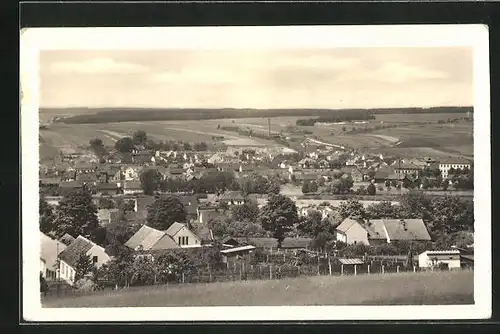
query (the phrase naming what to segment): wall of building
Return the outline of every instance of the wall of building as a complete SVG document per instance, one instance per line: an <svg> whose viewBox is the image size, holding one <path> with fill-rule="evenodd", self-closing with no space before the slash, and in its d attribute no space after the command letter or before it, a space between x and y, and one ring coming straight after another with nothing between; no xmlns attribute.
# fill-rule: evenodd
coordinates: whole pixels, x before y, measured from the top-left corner
<svg viewBox="0 0 500 334"><path fill-rule="evenodd" d="M184 227L176 233L173 237L174 241L178 243L181 247L192 246L196 246L201 244L201 242L197 236L195 234L185 227ZM183 236L185 241L187 237L187 244L184 240L184 244L182 241Z"/></svg>

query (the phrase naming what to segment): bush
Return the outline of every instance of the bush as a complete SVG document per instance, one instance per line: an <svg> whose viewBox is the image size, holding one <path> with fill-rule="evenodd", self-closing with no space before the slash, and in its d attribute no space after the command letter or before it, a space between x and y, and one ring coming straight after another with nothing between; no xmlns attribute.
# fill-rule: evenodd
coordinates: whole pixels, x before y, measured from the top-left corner
<svg viewBox="0 0 500 334"><path fill-rule="evenodd" d="M81 291L88 292L96 291L100 290L100 289L99 285L92 281L91 279L87 278L82 278L75 283L75 288L77 291Z"/></svg>

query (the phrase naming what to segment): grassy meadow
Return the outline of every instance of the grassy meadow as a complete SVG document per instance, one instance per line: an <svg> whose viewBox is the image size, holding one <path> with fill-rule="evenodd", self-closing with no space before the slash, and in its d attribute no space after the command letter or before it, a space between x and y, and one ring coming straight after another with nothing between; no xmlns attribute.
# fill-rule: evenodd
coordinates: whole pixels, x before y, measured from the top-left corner
<svg viewBox="0 0 500 334"><path fill-rule="evenodd" d="M49 297L42 299L42 306L50 308L65 307L159 307L200 306L265 306L358 305L429 305L474 304L473 290L474 286L473 271L465 271L449 272L426 272L373 275L343 276L321 276L293 278L278 280L222 282L218 283L141 287L135 287L124 290L94 293L90 295L63 298Z"/></svg>
<svg viewBox="0 0 500 334"><path fill-rule="evenodd" d="M404 157L422 157L429 156L437 158L451 156L473 157L473 132L472 123L446 124L432 124L420 125L414 123L443 120L463 116L463 114L437 113L433 114L378 114L375 119L362 124L351 123L343 124L317 124L313 126L300 126L299 129L309 131L326 142L351 148L363 149L386 155L398 155ZM218 126L236 126L264 133L268 133L268 118L242 118L233 119L146 121L88 124L75 124L53 123L49 125L47 130L41 130L40 134L44 141L40 148L41 160L49 159L60 150L76 149L80 146L85 145L93 138L101 138L105 145L113 145L120 137L132 135L138 129L145 130L150 138L157 141L174 140L192 142L204 141L211 144L213 136L224 136L228 142L240 143L241 139L246 139L245 145L279 146L275 141L246 137L234 132L220 130ZM290 126L295 126L297 119L308 117L272 117L271 122L272 133L288 133ZM353 127L372 127L380 123L401 125L397 128L381 129L366 133L346 133Z"/></svg>

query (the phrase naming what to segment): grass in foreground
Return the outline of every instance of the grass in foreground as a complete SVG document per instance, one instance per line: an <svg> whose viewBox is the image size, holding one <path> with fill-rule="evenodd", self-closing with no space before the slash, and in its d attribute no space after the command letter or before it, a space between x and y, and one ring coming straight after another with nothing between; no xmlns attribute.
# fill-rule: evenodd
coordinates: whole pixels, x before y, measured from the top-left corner
<svg viewBox="0 0 500 334"><path fill-rule="evenodd" d="M368 275L336 277L324 276L292 278L280 280L227 282L173 286L137 287L124 290L84 296L42 300L43 307L157 307L180 306L276 306L283 305L296 306L319 305L427 305L474 304L473 293L474 282L473 271L460 271L456 272L430 272L377 275Z"/></svg>

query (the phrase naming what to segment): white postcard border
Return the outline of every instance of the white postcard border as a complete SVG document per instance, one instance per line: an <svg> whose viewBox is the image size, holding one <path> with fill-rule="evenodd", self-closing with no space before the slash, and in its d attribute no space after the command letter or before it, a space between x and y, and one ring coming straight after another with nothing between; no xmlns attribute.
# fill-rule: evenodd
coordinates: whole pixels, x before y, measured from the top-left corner
<svg viewBox="0 0 500 334"><path fill-rule="evenodd" d="M22 179L22 214L23 316L25 320L58 322L67 321L204 321L285 320L292 321L315 320L418 320L441 319L470 319L489 318L491 313L491 195L489 58L488 29L486 25L388 25L381 26L206 27L166 28L31 28L21 32L21 83L24 96L21 105ZM474 202L475 228L475 254L474 291L475 305L445 306L350 306L208 307L126 308L63 308L53 309L41 307L38 276L39 268L38 194L38 104L39 98L38 57L40 50L111 49L135 49L243 48L374 47L426 47L469 46L474 48L474 135L475 181Z"/></svg>

